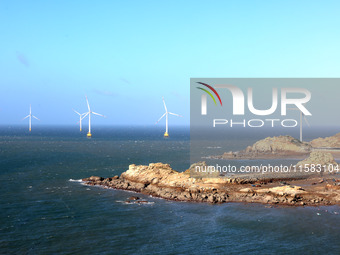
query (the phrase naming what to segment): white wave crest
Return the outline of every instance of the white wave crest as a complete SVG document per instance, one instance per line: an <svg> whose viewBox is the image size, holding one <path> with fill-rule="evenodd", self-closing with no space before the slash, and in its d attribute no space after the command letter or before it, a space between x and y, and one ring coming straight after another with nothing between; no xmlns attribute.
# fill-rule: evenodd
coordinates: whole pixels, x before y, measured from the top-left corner
<svg viewBox="0 0 340 255"><path fill-rule="evenodd" d="M77 179L79 180L75 179L69 179L70 182L82 182L82 179Z"/></svg>

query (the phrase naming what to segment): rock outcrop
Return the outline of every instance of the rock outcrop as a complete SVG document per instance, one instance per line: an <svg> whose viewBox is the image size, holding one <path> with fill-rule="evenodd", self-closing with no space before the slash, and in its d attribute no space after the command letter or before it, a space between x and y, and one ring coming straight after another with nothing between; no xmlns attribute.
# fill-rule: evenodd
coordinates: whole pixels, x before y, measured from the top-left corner
<svg viewBox="0 0 340 255"><path fill-rule="evenodd" d="M296 163L297 169L301 169L310 170L315 172L315 170L322 171L330 171L335 172L335 171L338 167L338 165L333 156L331 153L319 151L312 151L309 157L304 160L299 162L297 164Z"/></svg>
<svg viewBox="0 0 340 255"><path fill-rule="evenodd" d="M171 200L201 202L217 203L232 202L250 202L276 204L299 205L323 205L340 204L340 180L335 180L333 175L330 179L320 179L320 177L308 180L298 180L290 179L290 184L277 180L270 179L270 180L251 178L253 179L229 178L192 178L187 172L178 172L174 170L167 164L157 163L146 165L130 165L128 170L119 176L115 176L111 178L93 177L83 179L86 185L98 185L110 188L134 191Z"/></svg>
<svg viewBox="0 0 340 255"><path fill-rule="evenodd" d="M280 136L278 137L268 137L255 143L252 147L248 148L249 152L258 153L283 153L288 152L307 153L310 151L311 147L308 143L302 142L290 136Z"/></svg>
<svg viewBox="0 0 340 255"><path fill-rule="evenodd" d="M319 138L315 139L310 142L311 146L315 148L340 148L340 133L337 133L336 135L329 137L323 138Z"/></svg>
<svg viewBox="0 0 340 255"><path fill-rule="evenodd" d="M275 158L285 156L290 156L294 157L295 156L308 155L312 148L310 144L305 142L302 142L290 136L281 136L277 137L268 137L262 140L258 141L251 146L249 146L244 150L236 152L227 152L222 155L218 156L213 156L213 158L235 159L240 158L240 159L245 158Z"/></svg>
<svg viewBox="0 0 340 255"><path fill-rule="evenodd" d="M206 163L205 161L203 161L192 164L190 167L185 173L187 173L193 178L215 178L220 176L220 173L214 169L210 168Z"/></svg>

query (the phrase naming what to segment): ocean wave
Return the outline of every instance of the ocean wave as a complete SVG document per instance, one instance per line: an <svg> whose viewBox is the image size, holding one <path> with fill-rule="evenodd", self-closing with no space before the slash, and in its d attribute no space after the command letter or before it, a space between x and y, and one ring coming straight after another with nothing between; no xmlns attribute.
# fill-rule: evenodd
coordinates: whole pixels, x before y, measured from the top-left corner
<svg viewBox="0 0 340 255"><path fill-rule="evenodd" d="M118 203L128 204L133 205L131 204L137 205L135 204L140 205L144 205L142 204L147 205L153 204L156 202L144 201L145 200L141 201L131 201L127 200L125 201L119 200L114 201Z"/></svg>
<svg viewBox="0 0 340 255"><path fill-rule="evenodd" d="M70 182L82 182L82 179L77 179L79 180L75 179L69 179Z"/></svg>

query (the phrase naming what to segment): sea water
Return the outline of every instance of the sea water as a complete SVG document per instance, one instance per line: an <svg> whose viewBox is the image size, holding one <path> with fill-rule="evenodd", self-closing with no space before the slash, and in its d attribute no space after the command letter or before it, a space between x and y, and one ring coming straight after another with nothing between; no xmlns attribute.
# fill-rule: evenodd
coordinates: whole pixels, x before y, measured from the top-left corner
<svg viewBox="0 0 340 255"><path fill-rule="evenodd" d="M163 129L148 127L98 127L93 129L93 137L88 139L85 132L80 133L77 127L41 127L33 129L29 134L25 127L0 127L0 254L273 254L339 254L340 244L340 210L339 206L317 207L290 207L282 206L274 207L258 204L231 203L217 205L169 201L130 192L83 185L80 179L94 175L106 177L117 175L128 169L129 164L147 164L155 162L169 163L175 170L184 171L190 166L189 147L190 139L188 128L171 128L169 139L163 139ZM150 202L147 204L126 204L121 202L132 196L137 196ZM208 146L207 150L213 154L221 154L225 149L218 146ZM246 142L239 138L234 147L238 150L251 143L248 137Z"/></svg>

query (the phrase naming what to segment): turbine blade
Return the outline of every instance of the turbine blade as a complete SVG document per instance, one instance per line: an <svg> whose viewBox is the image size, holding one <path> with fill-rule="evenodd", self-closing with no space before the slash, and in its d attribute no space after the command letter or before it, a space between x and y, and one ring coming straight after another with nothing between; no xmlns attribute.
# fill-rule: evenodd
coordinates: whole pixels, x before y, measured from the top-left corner
<svg viewBox="0 0 340 255"><path fill-rule="evenodd" d="M167 113L167 108L165 102L164 97L162 97L164 106Z"/></svg>
<svg viewBox="0 0 340 255"><path fill-rule="evenodd" d="M303 115L303 117L308 126L310 127L310 125L305 115Z"/></svg>
<svg viewBox="0 0 340 255"><path fill-rule="evenodd" d="M79 112L73 109L73 111L79 115L81 115Z"/></svg>
<svg viewBox="0 0 340 255"><path fill-rule="evenodd" d="M180 117L184 117L181 115L177 114L169 112L168 111L169 114Z"/></svg>
<svg viewBox="0 0 340 255"><path fill-rule="evenodd" d="M23 120L29 117L31 115L28 115L21 120Z"/></svg>
<svg viewBox="0 0 340 255"><path fill-rule="evenodd" d="M32 117L40 121L40 119L33 115L32 116Z"/></svg>
<svg viewBox="0 0 340 255"><path fill-rule="evenodd" d="M92 112L93 114L104 117L105 118L107 117L103 115L95 112Z"/></svg>
<svg viewBox="0 0 340 255"><path fill-rule="evenodd" d="M80 119L83 120L88 114L89 116L89 112L88 112Z"/></svg>
<svg viewBox="0 0 340 255"><path fill-rule="evenodd" d="M89 111L90 113L90 108L87 96L86 97L87 106Z"/></svg>
<svg viewBox="0 0 340 255"><path fill-rule="evenodd" d="M157 124L166 114L167 113L164 113L155 124Z"/></svg>

